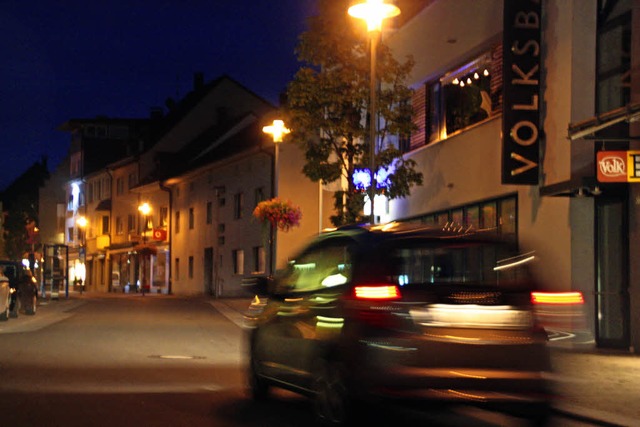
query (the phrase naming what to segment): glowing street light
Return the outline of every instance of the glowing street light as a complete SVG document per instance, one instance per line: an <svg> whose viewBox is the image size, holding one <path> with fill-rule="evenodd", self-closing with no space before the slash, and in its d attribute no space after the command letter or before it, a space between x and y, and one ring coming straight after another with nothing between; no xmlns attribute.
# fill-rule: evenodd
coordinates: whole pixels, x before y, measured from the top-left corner
<svg viewBox="0 0 640 427"><path fill-rule="evenodd" d="M290 129L286 128L283 120L274 120L272 125L264 126L262 130L265 133L271 134L275 145L274 162L274 197L277 196L278 190L278 172L279 166L278 162L279 152L279 145L283 140L284 135L290 133Z"/></svg>
<svg viewBox="0 0 640 427"><path fill-rule="evenodd" d="M80 241L79 259L80 263L76 265L75 272L75 277L79 282L80 292L82 296L85 283L86 283L86 269L84 264L86 257L86 229L88 225L88 221L85 216L81 216L76 219L76 223L81 230L82 233Z"/></svg>
<svg viewBox="0 0 640 427"><path fill-rule="evenodd" d="M148 222L148 216L151 211L151 209L150 205L146 202L145 202L139 206L138 207L139 212L143 213L144 219L143 240L146 244L146 233Z"/></svg>
<svg viewBox="0 0 640 427"><path fill-rule="evenodd" d="M357 4L352 6L348 9L348 14L352 17L365 20L367 24L368 31L370 35L371 56L370 99L369 113L370 117L370 179L369 194L371 211L370 214L370 223L375 224L374 202L376 185L375 176L375 153L377 126L376 119L377 112L376 97L376 57L378 41L381 33L383 20L389 18L394 17L400 14L400 9L394 5L384 3L384 0L366 0L366 2Z"/></svg>
<svg viewBox="0 0 640 427"><path fill-rule="evenodd" d="M143 214L144 222L144 229L142 230L143 242L143 250L147 250L146 246L147 236L148 220L148 216L151 211L150 205L146 202L145 202L138 206L138 210ZM145 291L147 284L147 272L149 265L147 262L147 256L146 251L142 256L141 265L142 263L142 280L141 287L142 295L145 296Z"/></svg>

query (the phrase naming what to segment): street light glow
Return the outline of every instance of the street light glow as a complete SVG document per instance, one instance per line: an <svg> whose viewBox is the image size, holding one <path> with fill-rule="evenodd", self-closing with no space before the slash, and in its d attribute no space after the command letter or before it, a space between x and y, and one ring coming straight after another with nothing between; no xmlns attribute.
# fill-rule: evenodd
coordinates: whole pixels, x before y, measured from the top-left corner
<svg viewBox="0 0 640 427"><path fill-rule="evenodd" d="M383 20L389 18L397 16L400 14L400 9L394 5L384 3L384 0L367 0L365 3L361 3L351 6L348 10L349 15L355 18L366 20L368 32L381 31Z"/></svg>
<svg viewBox="0 0 640 427"><path fill-rule="evenodd" d="M144 203L138 207L138 209L143 215L147 215L150 213L151 209L150 205L146 202Z"/></svg>
<svg viewBox="0 0 640 427"><path fill-rule="evenodd" d="M88 221L85 216L80 216L76 221L79 227L83 228L87 226Z"/></svg>
<svg viewBox="0 0 640 427"><path fill-rule="evenodd" d="M272 125L264 126L262 130L265 133L271 134L273 138L274 143L282 142L284 135L290 133L290 129L286 128L283 120L274 120Z"/></svg>

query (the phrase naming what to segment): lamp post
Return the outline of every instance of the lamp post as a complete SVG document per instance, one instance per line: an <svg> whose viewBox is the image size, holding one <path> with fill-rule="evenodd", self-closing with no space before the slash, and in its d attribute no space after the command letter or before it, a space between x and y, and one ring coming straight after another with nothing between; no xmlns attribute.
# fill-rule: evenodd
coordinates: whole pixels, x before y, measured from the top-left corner
<svg viewBox="0 0 640 427"><path fill-rule="evenodd" d="M76 222L79 228L82 232L80 242L79 259L80 263L79 266L82 265L83 269L83 275L80 279L80 291L81 295L86 281L86 269L85 265L86 255L86 228L88 224L88 221L85 216L81 216L77 218ZM76 279L79 275L78 269L76 267Z"/></svg>
<svg viewBox="0 0 640 427"><path fill-rule="evenodd" d="M141 287L142 295L145 296L145 289L147 277L147 272L148 266L146 261L148 254L147 255L146 241L147 241L146 237L148 222L148 216L151 211L150 205L146 202L145 202L139 206L138 205L138 209L143 215L144 226L142 232L143 240L142 269L142 280Z"/></svg>
<svg viewBox="0 0 640 427"><path fill-rule="evenodd" d="M376 97L376 58L378 41L381 34L383 19L394 17L400 14L400 9L394 5L384 3L384 0L366 0L366 2L357 4L352 6L348 9L348 14L352 17L365 20L370 37L370 67L371 71L370 80L370 104L369 108L370 122L370 150L369 155L370 177L369 197L370 199L370 223L375 224L374 200L376 191L375 168L375 153L377 126L376 119L377 112Z"/></svg>
<svg viewBox="0 0 640 427"><path fill-rule="evenodd" d="M279 159L279 145L283 140L284 135L290 133L290 131L285 125L283 120L275 119L271 125L265 126L262 129L264 133L272 134L273 141L275 146L274 155L274 197L278 195Z"/></svg>
<svg viewBox="0 0 640 427"><path fill-rule="evenodd" d="M275 119L271 125L265 126L262 129L264 133L271 134L274 142L274 163L273 186L273 197L278 197L279 173L279 145L283 140L284 135L290 133L290 129L286 128L283 120ZM271 275L275 270L275 258L274 254L275 242L275 231L272 223L270 226L270 249L270 260L269 267Z"/></svg>

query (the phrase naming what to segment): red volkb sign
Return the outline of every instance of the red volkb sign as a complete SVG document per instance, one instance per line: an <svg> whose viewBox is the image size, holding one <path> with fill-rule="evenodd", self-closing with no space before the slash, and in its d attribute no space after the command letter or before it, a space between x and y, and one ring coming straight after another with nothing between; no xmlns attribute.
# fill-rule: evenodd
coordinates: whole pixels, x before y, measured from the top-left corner
<svg viewBox="0 0 640 427"><path fill-rule="evenodd" d="M599 151L597 154L597 178L598 182L627 182L627 151Z"/></svg>
<svg viewBox="0 0 640 427"><path fill-rule="evenodd" d="M163 241L166 240L167 236L167 231L163 229L154 229L153 234L153 240L159 241Z"/></svg>

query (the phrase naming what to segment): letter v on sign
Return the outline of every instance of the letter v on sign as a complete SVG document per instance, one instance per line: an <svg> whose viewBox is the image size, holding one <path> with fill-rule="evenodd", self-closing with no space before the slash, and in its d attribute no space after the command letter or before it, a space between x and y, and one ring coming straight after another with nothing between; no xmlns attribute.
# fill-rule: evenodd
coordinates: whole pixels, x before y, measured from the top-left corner
<svg viewBox="0 0 640 427"><path fill-rule="evenodd" d="M511 171L511 175L514 176L521 174L525 172L538 166L538 164L514 152L512 152L510 156L513 159L522 162L524 165Z"/></svg>

